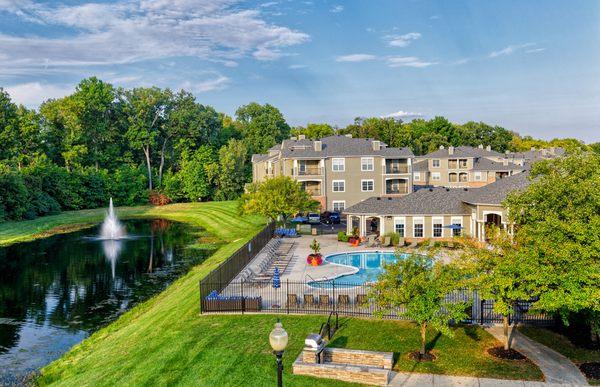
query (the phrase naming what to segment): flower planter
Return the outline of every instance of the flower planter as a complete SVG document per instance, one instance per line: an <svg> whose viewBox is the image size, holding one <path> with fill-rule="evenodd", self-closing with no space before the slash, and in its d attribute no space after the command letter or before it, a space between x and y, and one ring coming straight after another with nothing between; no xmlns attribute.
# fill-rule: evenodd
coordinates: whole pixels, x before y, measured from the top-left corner
<svg viewBox="0 0 600 387"><path fill-rule="evenodd" d="M311 265L312 266L317 266L321 265L323 261L322 256L321 254L309 254L307 258L307 263Z"/></svg>

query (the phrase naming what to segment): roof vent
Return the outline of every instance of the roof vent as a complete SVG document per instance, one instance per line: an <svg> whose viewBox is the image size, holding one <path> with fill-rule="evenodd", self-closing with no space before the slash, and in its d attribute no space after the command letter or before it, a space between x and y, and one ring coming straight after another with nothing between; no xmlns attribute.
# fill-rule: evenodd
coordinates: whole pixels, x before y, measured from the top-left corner
<svg viewBox="0 0 600 387"><path fill-rule="evenodd" d="M449 155L453 155L454 153L454 148L453 146L449 146L448 149L448 153Z"/></svg>
<svg viewBox="0 0 600 387"><path fill-rule="evenodd" d="M432 192L433 192L433 188L429 188L429 191Z"/></svg>
<svg viewBox="0 0 600 387"><path fill-rule="evenodd" d="M379 151L381 148L381 142L377 140L373 140L372 143L372 147L374 151Z"/></svg>
<svg viewBox="0 0 600 387"><path fill-rule="evenodd" d="M381 198L379 197L377 197L376 200L381 200Z"/></svg>
<svg viewBox="0 0 600 387"><path fill-rule="evenodd" d="M468 188L463 188L464 191L468 191Z"/></svg>
<svg viewBox="0 0 600 387"><path fill-rule="evenodd" d="M387 197L389 198L387 199L391 201L392 199L392 197Z"/></svg>
<svg viewBox="0 0 600 387"><path fill-rule="evenodd" d="M489 153L491 151L491 147L492 146L488 145L487 144L486 149Z"/></svg>
<svg viewBox="0 0 600 387"><path fill-rule="evenodd" d="M446 188L446 191L449 192L451 190L448 188Z"/></svg>
<svg viewBox="0 0 600 387"><path fill-rule="evenodd" d="M348 138L352 138L352 134L349 133L344 135Z"/></svg>
<svg viewBox="0 0 600 387"><path fill-rule="evenodd" d="M301 140L305 140L306 138L307 137L303 134L299 134L301 135L298 135L298 139Z"/></svg>
<svg viewBox="0 0 600 387"><path fill-rule="evenodd" d="M314 150L318 152L321 151L322 151L322 141L318 140L316 141L314 141Z"/></svg>

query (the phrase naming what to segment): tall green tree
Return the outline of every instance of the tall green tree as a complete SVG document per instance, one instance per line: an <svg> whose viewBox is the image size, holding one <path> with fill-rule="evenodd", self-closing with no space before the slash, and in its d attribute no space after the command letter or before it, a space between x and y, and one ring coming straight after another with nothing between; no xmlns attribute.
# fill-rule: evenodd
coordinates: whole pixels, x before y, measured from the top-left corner
<svg viewBox="0 0 600 387"><path fill-rule="evenodd" d="M173 199L185 199L191 201L202 201L210 197L213 192L213 186L210 181L211 177L211 173L214 169L215 158L211 147L204 145L193 151L184 151L182 155L181 168L178 172L172 175L168 176L168 182L166 183L165 192Z"/></svg>
<svg viewBox="0 0 600 387"><path fill-rule="evenodd" d="M132 148L141 150L144 156L147 170L149 190L153 190L153 169L152 165L153 153L157 151L157 145L162 135L164 137L164 129L165 122L172 108L172 93L168 90L162 90L156 87L149 88L135 88L131 90L125 90L121 92L121 99L122 109L126 120L127 128L126 136Z"/></svg>
<svg viewBox="0 0 600 387"><path fill-rule="evenodd" d="M271 147L290 136L290 128L280 111L270 104L261 105L254 102L240 107L236 110L236 119L245 142L248 149L249 154L264 153Z"/></svg>
<svg viewBox="0 0 600 387"><path fill-rule="evenodd" d="M271 220L277 220L280 216L283 220L285 225L289 217L300 212L315 210L320 207L319 202L313 200L307 192L301 187L300 183L286 176L278 176L264 181L260 183L254 183L250 184L246 192L241 198L241 212L249 214L258 214L266 217Z"/></svg>
<svg viewBox="0 0 600 387"><path fill-rule="evenodd" d="M231 139L228 144L220 148L218 154L218 163L215 163L212 170L213 180L216 187L215 200L230 200L238 198L243 192L247 179L247 150L242 140Z"/></svg>
<svg viewBox="0 0 600 387"><path fill-rule="evenodd" d="M313 123L309 123L306 127L297 127L292 130L292 135L297 136L301 135L305 135L307 139L312 139L314 140L333 135L335 134L334 128L328 124L324 123L318 124Z"/></svg>
<svg viewBox="0 0 600 387"><path fill-rule="evenodd" d="M444 334L452 336L453 332L448 325L452 320L459 321L467 318L466 309L468 304L464 302L447 302L447 295L456 289L457 284L461 278L459 273L453 266L445 265L432 257L423 255L412 254L407 257L399 259L394 263L385 266L385 270L379 277L368 296L373 299L377 306L377 314L382 317L390 313L395 312L417 323L420 327L421 343L419 353L422 358L426 353L426 335L428 327L434 328Z"/></svg>
<svg viewBox="0 0 600 387"><path fill-rule="evenodd" d="M509 195L504 204L510 211L510 219L518 226L515 239L518 243L524 259L535 266L535 287L542 290L535 305L537 309L560 314L566 320L571 313L583 311L600 312L600 189L600 155L590 152L572 154L567 157L541 161L533 165L531 173L533 182L526 190Z"/></svg>
<svg viewBox="0 0 600 387"><path fill-rule="evenodd" d="M14 155L15 149L17 146L16 140L19 129L19 122L17 110L17 106L12 102L7 92L0 88L0 142L2 145L0 148L0 160L10 160Z"/></svg>

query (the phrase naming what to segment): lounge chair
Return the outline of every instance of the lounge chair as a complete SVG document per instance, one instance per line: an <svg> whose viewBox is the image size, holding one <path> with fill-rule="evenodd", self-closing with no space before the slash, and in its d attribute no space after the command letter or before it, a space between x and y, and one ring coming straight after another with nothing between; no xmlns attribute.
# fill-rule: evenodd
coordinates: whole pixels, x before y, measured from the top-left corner
<svg viewBox="0 0 600 387"><path fill-rule="evenodd" d="M414 248L413 249L417 247L418 244L416 240L413 240L408 247L410 248Z"/></svg>
<svg viewBox="0 0 600 387"><path fill-rule="evenodd" d="M304 294L304 303L305 307L312 307L316 304L315 303L314 295L310 294Z"/></svg>
<svg viewBox="0 0 600 387"><path fill-rule="evenodd" d="M389 247L393 244L391 242L391 237L387 236L388 237L384 237L384 241L383 242L382 247Z"/></svg>
<svg viewBox="0 0 600 387"><path fill-rule="evenodd" d="M376 245L376 240L375 242L376 236L374 235L369 235L368 237L366 246L369 247L375 247Z"/></svg>
<svg viewBox="0 0 600 387"><path fill-rule="evenodd" d="M350 300L349 295L345 294L342 294L338 295L338 306L349 306L350 304Z"/></svg>
<svg viewBox="0 0 600 387"><path fill-rule="evenodd" d="M330 300L329 295L319 295L319 307L322 308L329 308L330 304Z"/></svg>
<svg viewBox="0 0 600 387"><path fill-rule="evenodd" d="M406 244L406 242L404 238L402 237L400 237L398 243L398 247L404 247Z"/></svg>
<svg viewBox="0 0 600 387"><path fill-rule="evenodd" d="M299 306L299 302L297 294L287 294L287 302L286 304L288 308L293 307L293 308L297 308Z"/></svg>

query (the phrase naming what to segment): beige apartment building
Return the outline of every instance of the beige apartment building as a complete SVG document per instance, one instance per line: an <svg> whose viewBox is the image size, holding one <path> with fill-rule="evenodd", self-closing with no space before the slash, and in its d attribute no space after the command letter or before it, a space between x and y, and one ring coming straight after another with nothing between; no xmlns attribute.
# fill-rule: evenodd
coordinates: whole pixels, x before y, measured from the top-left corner
<svg viewBox="0 0 600 387"><path fill-rule="evenodd" d="M267 178L283 175L291 177L300 182L306 191L310 192L311 196L320 202L323 210L342 212L346 208L374 196L385 197L399 197L413 192L412 175L412 162L414 155L409 148L390 148L382 141L338 135L323 138L319 140L309 140L302 136L286 140L270 149L267 154L256 154L252 156L253 182L260 182Z"/></svg>
<svg viewBox="0 0 600 387"><path fill-rule="evenodd" d="M565 153L561 148L554 148L538 150L533 149L528 152L510 153L512 152L500 153L492 150L490 146L485 147L481 145L477 147L462 146L458 147L447 147L441 146L438 150L416 158L413 167L413 183L417 189L424 186L435 187L481 187L503 178L517 174L529 169L531 163L540 159L557 157Z"/></svg>

